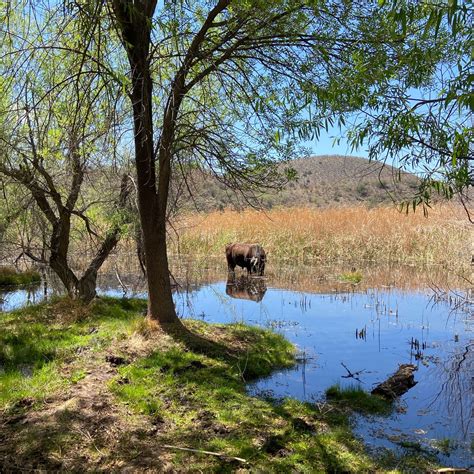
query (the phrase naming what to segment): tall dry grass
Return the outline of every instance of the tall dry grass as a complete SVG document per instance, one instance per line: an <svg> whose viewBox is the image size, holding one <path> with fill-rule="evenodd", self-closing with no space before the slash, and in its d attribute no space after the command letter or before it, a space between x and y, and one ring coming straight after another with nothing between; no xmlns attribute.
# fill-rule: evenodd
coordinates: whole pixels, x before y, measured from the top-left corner
<svg viewBox="0 0 474 474"><path fill-rule="evenodd" d="M470 265L473 239L473 229L462 209L454 205L439 205L429 211L425 218L421 209L414 213L402 213L392 207L371 208L355 207L320 209L300 208L278 209L265 212L255 210L214 212L207 214L194 214L183 216L175 224L178 236L170 240L170 252L197 256L222 256L226 244L230 242L257 242L262 244L273 261L283 260L350 261L367 261L425 264L443 264L452 268Z"/></svg>

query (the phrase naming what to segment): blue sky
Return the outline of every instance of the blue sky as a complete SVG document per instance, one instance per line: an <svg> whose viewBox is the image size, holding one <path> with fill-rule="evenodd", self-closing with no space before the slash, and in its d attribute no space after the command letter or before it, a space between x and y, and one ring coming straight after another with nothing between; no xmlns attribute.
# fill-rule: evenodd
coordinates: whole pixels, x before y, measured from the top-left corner
<svg viewBox="0 0 474 474"><path fill-rule="evenodd" d="M341 139L338 144L334 144L335 137L339 137L341 134L339 127L335 126L326 131L322 129L319 138L320 139L309 142L305 142L304 145L312 150L312 155L344 155L368 158L368 151L363 147L357 150L352 151L350 146L344 138Z"/></svg>

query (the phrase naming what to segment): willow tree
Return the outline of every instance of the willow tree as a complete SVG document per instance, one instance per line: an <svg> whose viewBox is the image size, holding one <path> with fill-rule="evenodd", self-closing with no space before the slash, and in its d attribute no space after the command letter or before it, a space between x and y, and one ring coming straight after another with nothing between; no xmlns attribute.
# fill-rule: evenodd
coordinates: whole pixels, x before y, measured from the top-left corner
<svg viewBox="0 0 474 474"><path fill-rule="evenodd" d="M125 202L130 188L128 178L96 192L95 199L91 197L91 183L84 191L84 185L91 173L98 175L105 165L110 168L116 148L112 124L118 124L117 110L107 104L116 97L111 96L106 77L98 73L94 62L75 48L81 38L76 36L77 26L71 21L58 27L52 19L56 12L41 11L30 13L34 18L11 13L1 32L3 45L2 50L0 92L0 173L5 183L21 188L29 198L28 207L35 215L31 225L38 227L38 215L42 229L41 243L32 237L22 241L22 253L36 262L47 265L56 273L70 296L88 302L95 297L97 273L105 260L118 243L123 227ZM81 275L76 270L79 266L71 263L70 248L73 236L84 235L93 249L93 254ZM95 225L90 213L93 208L103 207L113 217L101 225ZM88 45L88 53L94 52L92 40ZM81 250L85 250L86 239L82 239ZM90 39L96 36L91 32Z"/></svg>
<svg viewBox="0 0 474 474"><path fill-rule="evenodd" d="M406 88L416 86L433 72L444 51L443 39L420 34L427 20L421 10L405 20L402 28L388 16L389 9L372 2L358 1L301 1L293 0L257 1L236 0L202 1L165 1L158 6L156 0L108 0L103 18L105 29L107 20L113 26L126 53L130 69L129 75L123 82L128 91L133 113L135 157L138 187L139 210L144 239L149 295L148 317L162 326L180 328L171 293L166 245L166 219L172 172L185 163L199 163L226 183L246 189L266 185L278 179L274 164L290 155L298 141L317 137L320 129L344 118L345 114L371 106L371 102L388 92L394 80ZM409 70L416 64L416 76Z"/></svg>
<svg viewBox="0 0 474 474"><path fill-rule="evenodd" d="M407 23L422 12L425 20L420 26L420 40L426 43L436 39L442 53L439 61L425 61L425 55L431 53L418 45L414 52L420 57L418 61L408 62L411 88L404 81L394 80L387 84L386 92L382 95L374 96L370 106L359 112L355 127L351 130L350 139L355 148L363 144L368 147L370 158L380 160L396 159L400 167L418 171L421 178L419 190L412 200L406 202L407 209L418 205L429 206L433 196L441 195L449 200L456 194L464 205L471 223L474 223L474 217L468 203L467 191L474 185L474 131L473 122L474 104L472 64L472 55L474 12L474 3L467 1L429 2L409 2L393 0L387 3L387 19L404 31L407 27ZM427 74L427 66L432 72Z"/></svg>
<svg viewBox="0 0 474 474"><path fill-rule="evenodd" d="M344 124L345 117L363 109L374 114L375 121L386 113L377 107L381 100L392 99L393 91L400 96L411 88L427 84L440 62L447 59L447 37L436 34L430 23L430 15L424 7L410 9L410 15L403 15L404 9L414 3L409 1L385 2L318 0L217 0L176 1L138 0L75 0L56 10L66 31L72 25L79 24L74 45L68 51L82 64L92 64L101 76L115 82L126 95L131 106L139 211L145 250L149 297L148 318L166 328L183 330L172 301L166 243L166 228L172 175L197 167L213 172L218 179L245 192L283 182L276 164L295 154L298 142L317 138L321 129L335 123ZM106 47L117 40L121 51ZM44 17L49 19L50 7L46 4Z"/></svg>

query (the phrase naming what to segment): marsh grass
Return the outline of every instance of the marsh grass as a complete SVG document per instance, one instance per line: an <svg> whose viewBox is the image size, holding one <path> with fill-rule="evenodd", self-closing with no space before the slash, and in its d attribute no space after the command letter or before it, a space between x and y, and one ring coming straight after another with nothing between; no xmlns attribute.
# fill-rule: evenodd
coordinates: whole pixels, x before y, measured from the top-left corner
<svg viewBox="0 0 474 474"><path fill-rule="evenodd" d="M436 440L433 444L435 448L442 452L444 455L449 456L451 452L452 451L457 448L457 443L451 439L449 438L444 438L442 439Z"/></svg>
<svg viewBox="0 0 474 474"><path fill-rule="evenodd" d="M206 214L191 214L181 217L175 224L180 237L170 242L171 252L195 256L222 256L227 242L258 242L263 245L271 262L290 260L292 263L310 261L324 262L345 261L368 261L419 264L443 264L451 267L468 266L470 259L472 231L462 209L453 205L436 205L425 218L420 208L416 213L403 213L392 207L365 208L361 206L320 209L305 208L275 209L267 212L254 210L214 212Z"/></svg>
<svg viewBox="0 0 474 474"><path fill-rule="evenodd" d="M368 393L358 386L352 386L342 387L339 385L333 385L326 390L326 398L331 402L358 412L365 414L372 414L387 415L391 413L393 407L391 403L380 397Z"/></svg>
<svg viewBox="0 0 474 474"><path fill-rule="evenodd" d="M23 272L17 271L14 267L6 266L0 266L0 287L15 286L39 283L41 279L41 277L39 273L33 270L21 271Z"/></svg>
<svg viewBox="0 0 474 474"><path fill-rule="evenodd" d="M350 271L352 272L347 272L340 275L340 279L345 282L348 282L353 284L357 284L361 282L363 278L363 276L361 272L357 271Z"/></svg>

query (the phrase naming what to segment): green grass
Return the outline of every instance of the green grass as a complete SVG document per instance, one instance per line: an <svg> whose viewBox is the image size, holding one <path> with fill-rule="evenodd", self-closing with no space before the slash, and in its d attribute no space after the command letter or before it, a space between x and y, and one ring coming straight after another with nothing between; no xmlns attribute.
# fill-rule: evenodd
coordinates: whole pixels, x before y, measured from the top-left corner
<svg viewBox="0 0 474 474"><path fill-rule="evenodd" d="M354 271L350 272L344 273L340 275L340 279L345 282L348 282L353 284L357 284L361 282L363 278L362 272Z"/></svg>
<svg viewBox="0 0 474 474"><path fill-rule="evenodd" d="M444 438L442 439L436 440L433 444L433 446L445 455L449 456L451 452L457 448L458 444L453 440L448 438Z"/></svg>
<svg viewBox="0 0 474 474"><path fill-rule="evenodd" d="M0 373L0 409L9 407L25 398L40 400L71 383L76 383L81 377L80 373L65 374L60 370L64 364L77 356L84 349L100 351L118 337L127 337L132 331L131 322L141 318L140 313L146 303L139 300L116 300L106 298L95 301L91 307L82 307L79 303L65 299L50 302L0 315L0 365L3 369Z"/></svg>
<svg viewBox="0 0 474 474"><path fill-rule="evenodd" d="M4 266L0 266L0 287L7 286L15 286L39 283L41 279L41 277L39 273L33 270L18 272L14 267Z"/></svg>
<svg viewBox="0 0 474 474"><path fill-rule="evenodd" d="M365 414L378 414L385 415L390 414L392 408L392 404L383 398L368 393L358 386L341 387L340 385L333 385L326 390L326 396L329 401L362 413Z"/></svg>
<svg viewBox="0 0 474 474"><path fill-rule="evenodd" d="M435 456L431 453L406 447L403 455L387 449L381 449L377 458L380 468L377 472L404 473L415 473L438 472L439 465Z"/></svg>

